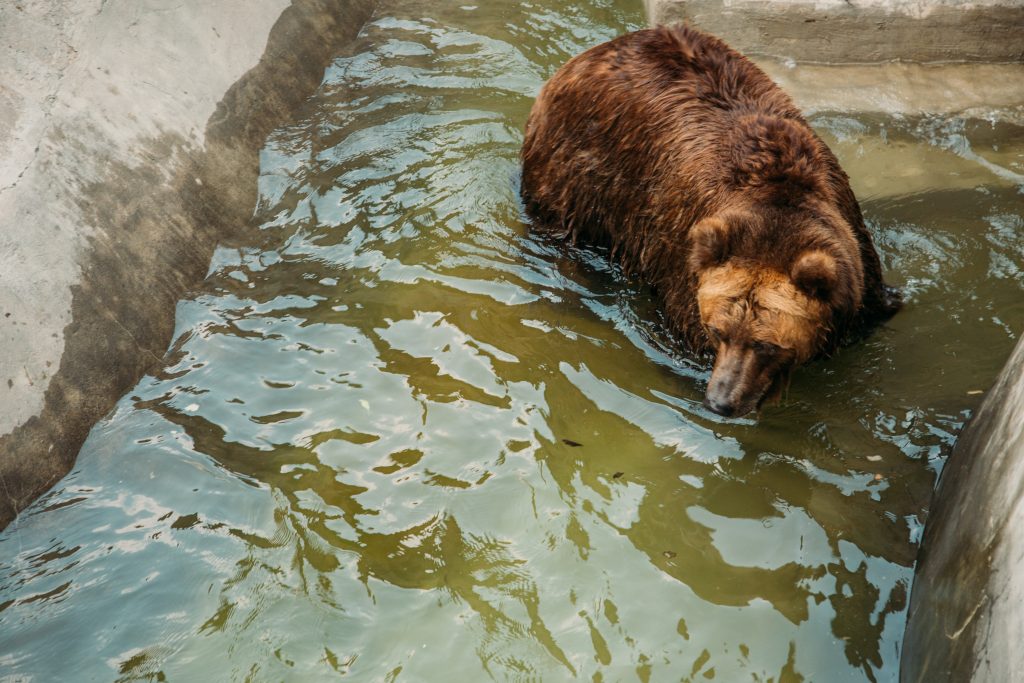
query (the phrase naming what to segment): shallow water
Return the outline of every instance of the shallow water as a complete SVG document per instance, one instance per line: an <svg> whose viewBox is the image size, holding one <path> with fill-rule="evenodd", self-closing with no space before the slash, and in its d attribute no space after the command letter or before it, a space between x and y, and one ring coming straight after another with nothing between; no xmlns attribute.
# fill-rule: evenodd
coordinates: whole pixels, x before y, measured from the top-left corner
<svg viewBox="0 0 1024 683"><path fill-rule="evenodd" d="M597 250L567 251L529 235L517 198L517 160L523 124L540 83L569 56L643 22L632 1L580 7L574 3L386 4L351 54L339 56L301 117L271 137L262 156L260 234L217 251L204 286L179 304L175 340L158 375L144 378L93 431L72 473L0 536L0 680L323 680L343 675L366 681L587 680L895 681L913 560L934 480L957 431L980 401L1024 327L1024 248L1020 174L1024 172L1022 129L978 120L869 118L817 112L811 120L837 152L853 179L892 282L906 289L907 309L866 341L797 373L786 400L753 420L721 421L699 406L708 369L678 353L661 334L649 291L610 268Z"/></svg>

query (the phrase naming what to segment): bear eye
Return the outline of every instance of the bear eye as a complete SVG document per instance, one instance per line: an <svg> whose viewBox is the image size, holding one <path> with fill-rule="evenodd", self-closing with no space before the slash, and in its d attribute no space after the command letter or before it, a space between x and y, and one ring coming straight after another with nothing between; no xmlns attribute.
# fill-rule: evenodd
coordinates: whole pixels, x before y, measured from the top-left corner
<svg viewBox="0 0 1024 683"><path fill-rule="evenodd" d="M715 342L722 342L725 338L724 332L718 327L708 325L706 329L711 340Z"/></svg>
<svg viewBox="0 0 1024 683"><path fill-rule="evenodd" d="M754 341L752 345L755 351L759 354L769 356L777 355L781 349L779 346L768 342L760 341Z"/></svg>

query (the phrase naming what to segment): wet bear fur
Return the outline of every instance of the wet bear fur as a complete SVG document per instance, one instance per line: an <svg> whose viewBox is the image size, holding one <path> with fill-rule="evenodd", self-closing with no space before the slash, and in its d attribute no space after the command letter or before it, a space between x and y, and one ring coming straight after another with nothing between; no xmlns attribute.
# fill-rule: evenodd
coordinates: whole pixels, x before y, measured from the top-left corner
<svg viewBox="0 0 1024 683"><path fill-rule="evenodd" d="M667 325L695 352L716 356L704 403L724 416L747 413L781 392L793 367L832 351L900 309L899 293L883 284L879 259L846 176L830 149L818 138L789 97L753 63L715 37L684 25L636 31L591 49L569 61L544 85L529 116L522 153L522 196L535 228L565 239L605 245L625 270L651 284L662 302Z"/></svg>

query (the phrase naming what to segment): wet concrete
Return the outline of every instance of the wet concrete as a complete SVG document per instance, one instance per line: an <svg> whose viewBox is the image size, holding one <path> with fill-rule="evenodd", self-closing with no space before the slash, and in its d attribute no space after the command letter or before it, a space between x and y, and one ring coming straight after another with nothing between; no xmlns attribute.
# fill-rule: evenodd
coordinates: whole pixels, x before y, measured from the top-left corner
<svg viewBox="0 0 1024 683"><path fill-rule="evenodd" d="M916 571L901 664L901 679L908 683L954 681L1024 681L1024 663L1017 649L1024 633L1020 609L1024 601L1024 457L1024 341L1017 348L971 423L965 428L945 466L933 500Z"/></svg>
<svg viewBox="0 0 1024 683"><path fill-rule="evenodd" d="M257 195L258 153L268 133L284 122L320 83L326 63L353 39L372 11L371 0L268 0L219 3L115 0L24 1L0 6L0 84L0 345L0 528L69 470L89 429L129 387L164 356L171 337L175 304L183 292L204 277L214 245L249 227Z"/></svg>

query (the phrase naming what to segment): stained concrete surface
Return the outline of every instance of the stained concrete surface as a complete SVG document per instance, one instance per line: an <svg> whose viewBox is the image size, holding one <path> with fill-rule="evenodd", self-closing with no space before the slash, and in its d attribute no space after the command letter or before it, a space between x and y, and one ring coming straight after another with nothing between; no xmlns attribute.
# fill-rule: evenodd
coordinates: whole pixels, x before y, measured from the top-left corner
<svg viewBox="0 0 1024 683"><path fill-rule="evenodd" d="M89 429L129 387L165 355L172 331L175 302L204 276L215 244L248 227L255 206L258 152L270 131L285 122L320 82L326 63L358 32L372 12L372 0L66 0L13 0L0 4L0 528L69 470Z"/></svg>

